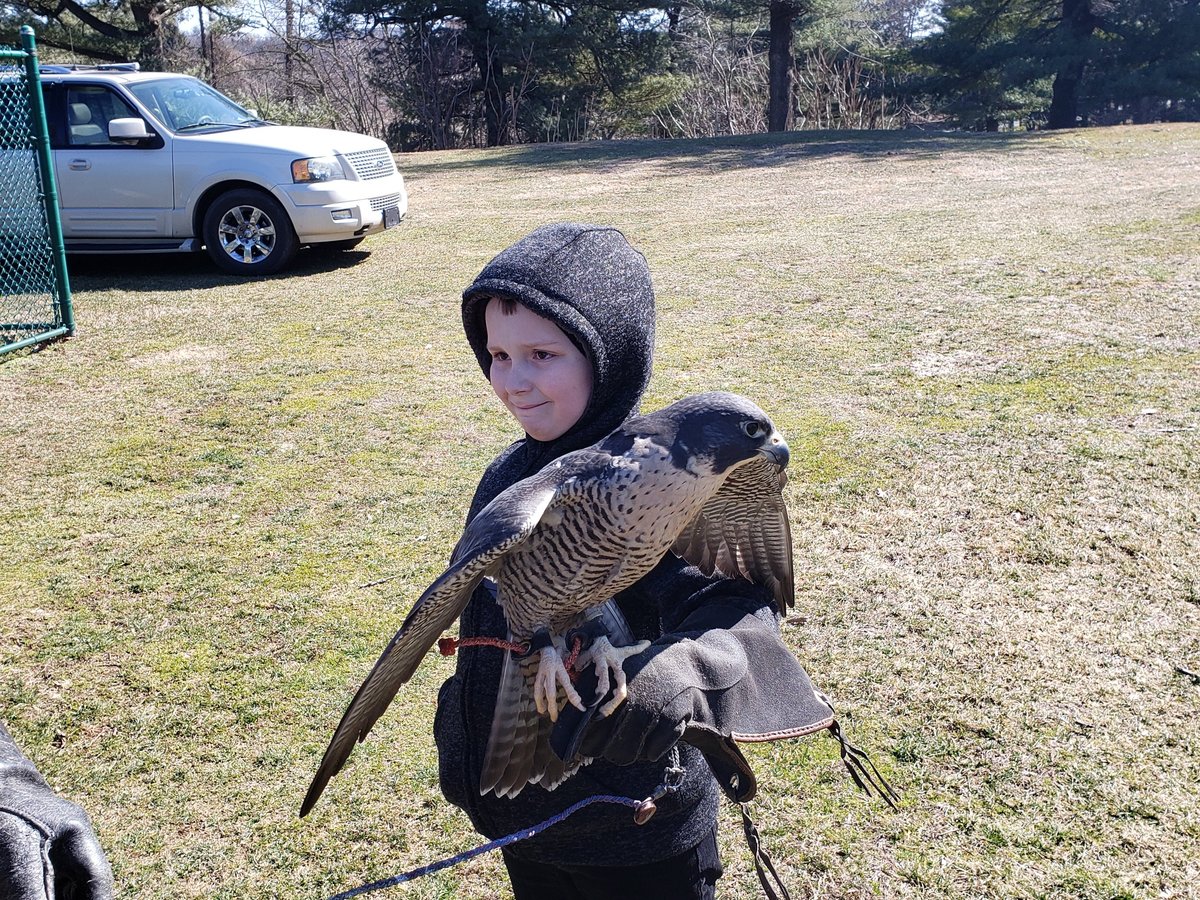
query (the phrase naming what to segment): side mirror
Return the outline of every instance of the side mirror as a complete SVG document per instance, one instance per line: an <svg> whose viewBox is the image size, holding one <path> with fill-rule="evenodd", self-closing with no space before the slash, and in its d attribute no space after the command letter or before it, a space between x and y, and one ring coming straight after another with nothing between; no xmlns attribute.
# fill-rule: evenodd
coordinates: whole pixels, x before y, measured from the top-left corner
<svg viewBox="0 0 1200 900"><path fill-rule="evenodd" d="M260 118L257 109L253 108L245 108L247 113L251 116L256 119Z"/></svg>
<svg viewBox="0 0 1200 900"><path fill-rule="evenodd" d="M108 127L108 133L110 141L142 141L154 136L147 130L145 121L141 118L118 118L110 120Z"/></svg>

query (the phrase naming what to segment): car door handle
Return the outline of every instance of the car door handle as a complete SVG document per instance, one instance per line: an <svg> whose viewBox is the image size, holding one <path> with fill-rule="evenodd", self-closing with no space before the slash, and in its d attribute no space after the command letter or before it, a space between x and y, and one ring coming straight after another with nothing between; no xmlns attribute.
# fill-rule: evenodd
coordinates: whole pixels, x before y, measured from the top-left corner
<svg viewBox="0 0 1200 900"><path fill-rule="evenodd" d="M69 162L69 169L79 171L89 170L91 166L90 162L85 159L74 159Z"/></svg>

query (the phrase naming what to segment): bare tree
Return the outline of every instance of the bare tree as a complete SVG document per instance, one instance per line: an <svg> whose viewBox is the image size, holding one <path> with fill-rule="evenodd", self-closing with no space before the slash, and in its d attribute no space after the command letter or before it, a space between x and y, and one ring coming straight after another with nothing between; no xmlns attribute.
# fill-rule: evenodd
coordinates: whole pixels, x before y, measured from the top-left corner
<svg viewBox="0 0 1200 900"><path fill-rule="evenodd" d="M343 128L384 138L393 115L386 98L373 82L374 58L382 41L370 36L322 35L319 26L320 8L303 0L257 0L257 6L242 8L253 28L239 31L245 20L231 20L220 36L211 26L209 62L213 84L255 107L264 117L290 124L309 124Z"/></svg>
<svg viewBox="0 0 1200 900"><path fill-rule="evenodd" d="M797 128L827 128L854 129L896 127L903 122L903 110L893 104L878 83L882 78L883 69L866 56L840 45L820 45L806 48L796 61L795 124Z"/></svg>
<svg viewBox="0 0 1200 900"><path fill-rule="evenodd" d="M756 25L735 30L731 20L723 21L699 8L689 7L682 10L676 40L681 62L680 89L676 98L657 113L660 133L671 136L695 137L759 132L765 130L762 99L767 87L768 66L754 36L761 29Z"/></svg>
<svg viewBox="0 0 1200 900"><path fill-rule="evenodd" d="M445 149L475 143L482 121L473 102L474 88L477 71L471 48L464 39L462 23L448 21L435 25L425 22L381 29L381 44L374 54L375 82L402 116L394 125L391 138L396 145L412 149Z"/></svg>
<svg viewBox="0 0 1200 900"><path fill-rule="evenodd" d="M918 36L929 31L934 25L940 4L925 0L859 0L858 7L867 24L877 35L883 45L891 47L902 47L911 46Z"/></svg>

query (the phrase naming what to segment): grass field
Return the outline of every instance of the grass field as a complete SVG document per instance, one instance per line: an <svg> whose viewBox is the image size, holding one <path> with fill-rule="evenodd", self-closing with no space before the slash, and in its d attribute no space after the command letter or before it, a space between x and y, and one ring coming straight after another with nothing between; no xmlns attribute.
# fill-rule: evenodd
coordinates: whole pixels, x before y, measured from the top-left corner
<svg viewBox="0 0 1200 900"><path fill-rule="evenodd" d="M458 326L458 294L493 253L547 220L616 223L647 256L658 287L661 326L648 409L699 389L734 389L760 401L790 440L798 606L783 636L839 707L844 725L905 796L899 813L856 794L828 737L749 748L763 784L755 814L794 897L1200 898L1200 685L1200 595L1200 125L1009 135L838 134L523 148L401 157L412 202L407 222L338 260L306 259L288 276L252 283L218 275L200 258L73 260L78 338L0 361L0 557L0 713L55 786L89 808L126 898L318 898L476 845L468 820L440 798L431 732L435 691L454 663L432 656L306 821L295 818L302 794L349 696L452 547L479 471L515 434L482 378ZM505 895L501 864L494 854L375 897L482 898ZM759 895L734 808L723 813L724 898Z"/></svg>

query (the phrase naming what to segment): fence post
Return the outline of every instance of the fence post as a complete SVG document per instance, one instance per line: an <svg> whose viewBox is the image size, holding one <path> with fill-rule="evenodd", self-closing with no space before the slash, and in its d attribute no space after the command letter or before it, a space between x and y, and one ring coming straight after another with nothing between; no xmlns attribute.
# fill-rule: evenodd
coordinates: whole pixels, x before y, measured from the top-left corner
<svg viewBox="0 0 1200 900"><path fill-rule="evenodd" d="M59 315L68 335L74 335L75 329L73 306L65 259L65 250L45 107L41 89L40 73L33 27L24 24L20 29L21 44L26 54L25 63L28 81L31 86L30 99L34 122L38 157L42 175L42 182L49 234L52 244L54 272L60 289L56 293L59 306Z"/></svg>

